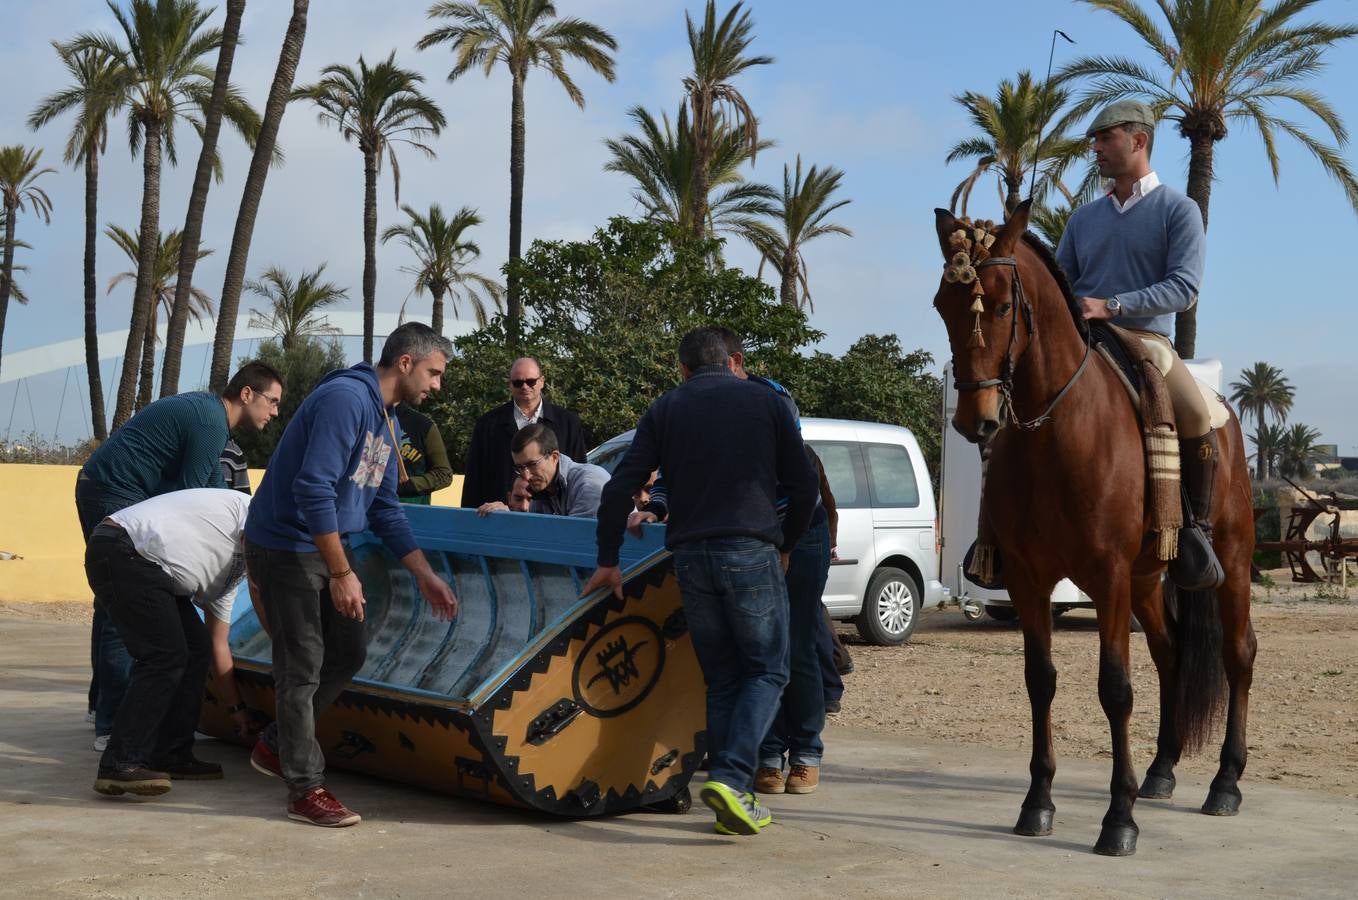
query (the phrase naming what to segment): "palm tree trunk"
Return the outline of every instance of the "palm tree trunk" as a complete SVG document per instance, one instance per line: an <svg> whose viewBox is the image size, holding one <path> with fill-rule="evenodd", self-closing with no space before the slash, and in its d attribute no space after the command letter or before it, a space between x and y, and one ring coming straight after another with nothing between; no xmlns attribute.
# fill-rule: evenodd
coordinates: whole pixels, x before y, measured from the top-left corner
<svg viewBox="0 0 1358 900"><path fill-rule="evenodd" d="M510 340L516 344L520 333L522 314L519 277L512 264L521 258L525 150L524 73L515 72L512 79L510 176L511 180L509 252L510 267L507 279L507 311Z"/></svg>
<svg viewBox="0 0 1358 900"><path fill-rule="evenodd" d="M206 115L202 146L196 170L183 231L175 296L168 321L160 393L162 397L176 394L178 390L185 335L189 316L193 275L198 255L203 220L213 169L223 110L246 0L227 0L227 11L211 97Z"/></svg>
<svg viewBox="0 0 1358 900"><path fill-rule="evenodd" d="M797 297L797 286L799 270L796 247L789 247L789 250L784 254L782 267L783 271L780 292L780 299L782 304L794 309L798 306Z"/></svg>
<svg viewBox="0 0 1358 900"><path fill-rule="evenodd" d="M0 262L0 345L2 345L4 329L12 283L15 242L15 222L17 211L17 204L5 199L5 227L2 262ZM0 355L0 361L4 356Z"/></svg>
<svg viewBox="0 0 1358 900"><path fill-rule="evenodd" d="M278 63L255 146L238 213L219 303L209 383L211 390L220 394L227 384L236 323L254 225L272 158L280 124L289 99L306 32L309 0L293 0L293 11L283 42Z"/></svg>
<svg viewBox="0 0 1358 900"><path fill-rule="evenodd" d="M154 369L157 323L156 300L153 299L152 311L151 316L148 320L142 347L142 353L139 369L140 375L135 410L139 411L151 403L154 377Z"/></svg>
<svg viewBox="0 0 1358 900"><path fill-rule="evenodd" d="M1005 198L1004 205L1006 219L1010 216L1021 202L1021 182L1005 178L1007 192Z"/></svg>
<svg viewBox="0 0 1358 900"><path fill-rule="evenodd" d="M1198 204L1205 231L1207 227L1213 171L1214 140L1211 134L1193 133L1188 135L1190 143L1190 159L1186 194ZM1189 359L1195 356L1198 304L1175 315L1175 350L1182 359Z"/></svg>
<svg viewBox="0 0 1358 900"><path fill-rule="evenodd" d="M141 347L151 314L152 288L156 258L159 248L159 200L162 122L148 117L142 124L144 130L143 151L144 182L140 229L138 270L129 331L112 426L115 431L133 415Z"/></svg>
<svg viewBox="0 0 1358 900"><path fill-rule="evenodd" d="M712 132L711 124L712 114L710 98L700 98L693 103L693 126L694 169L692 182L691 215L690 227L693 237L701 239L705 236L708 213L708 197L710 189L710 176Z"/></svg>
<svg viewBox="0 0 1358 900"><path fill-rule="evenodd" d="M98 177L98 147L92 141L85 154L85 237L84 260L84 326L87 375L92 424L95 439L102 442L108 436L99 361L97 312L96 260Z"/></svg>
<svg viewBox="0 0 1358 900"><path fill-rule="evenodd" d="M442 336L443 329L444 307L443 298L444 292L440 289L431 289L433 300L432 299L431 319L430 326L437 335Z"/></svg>
<svg viewBox="0 0 1358 900"><path fill-rule="evenodd" d="M362 281L363 293L363 360L372 363L373 355L376 276L375 244L376 240L377 212L376 186L377 180L377 153L371 148L364 147L364 176L365 182L363 235L365 251Z"/></svg>

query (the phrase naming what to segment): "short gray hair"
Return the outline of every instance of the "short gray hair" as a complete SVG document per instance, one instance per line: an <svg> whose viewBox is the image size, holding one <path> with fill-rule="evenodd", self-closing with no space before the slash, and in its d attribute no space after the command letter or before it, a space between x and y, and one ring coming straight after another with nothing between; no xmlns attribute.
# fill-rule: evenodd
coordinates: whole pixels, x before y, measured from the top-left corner
<svg viewBox="0 0 1358 900"><path fill-rule="evenodd" d="M394 330L385 341L377 366L388 368L394 366L401 356L408 355L413 360L421 360L435 353L442 353L447 360L453 358L453 345L449 339L438 334L429 326L419 322L407 322Z"/></svg>

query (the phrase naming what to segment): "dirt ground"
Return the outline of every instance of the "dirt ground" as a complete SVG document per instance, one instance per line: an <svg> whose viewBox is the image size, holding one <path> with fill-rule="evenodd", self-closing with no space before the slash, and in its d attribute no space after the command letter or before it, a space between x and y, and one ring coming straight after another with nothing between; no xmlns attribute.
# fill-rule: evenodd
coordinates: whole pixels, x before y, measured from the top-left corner
<svg viewBox="0 0 1358 900"><path fill-rule="evenodd" d="M1265 779L1351 798L1358 797L1358 587L1351 583L1345 600L1336 587L1290 584L1288 570L1271 572L1272 587L1257 586L1251 613L1258 642L1248 727L1249 761L1245 779ZM855 659L855 671L846 677L846 694L837 721L878 732L1028 752L1030 715L1024 684L1022 638L1018 627L984 617L973 624L954 609L925 612L909 644L899 648L881 648L860 643L851 625L840 625ZM1097 699L1098 636L1093 610L1074 610L1058 618L1052 645L1059 686L1053 710L1053 730L1059 767L1061 758L1110 758L1108 725ZM1131 734L1139 774L1153 757L1158 723L1156 674L1142 634L1131 635L1135 702ZM1222 728L1218 728L1211 742L1198 756L1183 761L1179 770L1209 775L1215 771Z"/></svg>
<svg viewBox="0 0 1358 900"><path fill-rule="evenodd" d="M1358 586L1350 585L1348 600L1323 585L1291 585L1286 569L1271 573L1272 587L1257 587L1252 611L1259 647L1251 696L1247 779L1262 779L1358 799ZM850 624L839 626L854 655L856 670L847 676L843 712L833 718L836 723L877 733L1012 751L1029 751L1029 710L1023 680L1023 653L1019 628L987 618L968 623L957 609L924 612L909 644L888 649L862 644ZM1059 679L1052 721L1058 760L1110 758L1109 733L1096 694L1097 630L1092 610L1073 610L1058 620L1052 648ZM1132 634L1133 680L1136 702L1132 725L1133 750L1140 772L1152 759L1157 725L1155 672L1142 635ZM72 622L89 619L85 604L22 603L0 600L0 614ZM1180 771L1210 775L1215 769L1221 729L1201 754L1182 762Z"/></svg>

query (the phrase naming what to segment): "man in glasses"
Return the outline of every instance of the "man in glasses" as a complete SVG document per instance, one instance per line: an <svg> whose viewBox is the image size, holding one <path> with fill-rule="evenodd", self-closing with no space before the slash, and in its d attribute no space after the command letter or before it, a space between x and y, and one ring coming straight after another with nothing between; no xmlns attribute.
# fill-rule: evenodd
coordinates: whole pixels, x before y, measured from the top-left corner
<svg viewBox="0 0 1358 900"><path fill-rule="evenodd" d="M197 488L226 488L220 460L232 429L262 430L277 414L284 387L282 376L268 364L256 361L241 366L220 396L206 391L176 394L151 403L105 440L82 467L75 486L75 502L84 540L88 544L92 531L109 515L155 496L178 490ZM95 714L95 751L104 751L131 672L132 660L114 625L96 601L91 640L93 679L90 689L90 708Z"/></svg>
<svg viewBox="0 0 1358 900"><path fill-rule="evenodd" d="M461 502L463 508L478 508L486 504L502 502L514 479L510 445L519 430L530 424L545 424L553 430L560 452L574 460L584 461L587 450L584 428L577 415L569 410L544 399L545 377L538 362L529 356L514 361L508 373L510 401L485 413L476 422L467 455Z"/></svg>
<svg viewBox="0 0 1358 900"><path fill-rule="evenodd" d="M542 514L592 518L596 516L603 486L610 478L608 471L596 465L574 460L558 448L556 436L548 426L539 423L524 427L514 437L511 443L513 470L525 484L531 496L529 511Z"/></svg>

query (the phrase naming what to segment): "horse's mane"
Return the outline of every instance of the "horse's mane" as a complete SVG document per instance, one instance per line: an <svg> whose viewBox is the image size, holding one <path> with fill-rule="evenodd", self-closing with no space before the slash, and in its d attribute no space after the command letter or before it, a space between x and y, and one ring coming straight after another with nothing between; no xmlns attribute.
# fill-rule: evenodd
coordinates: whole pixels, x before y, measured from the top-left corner
<svg viewBox="0 0 1358 900"><path fill-rule="evenodd" d="M1078 333L1082 339L1087 338L1088 324L1082 315L1075 298L1068 278L1056 259L1054 250L1036 234L1026 230L1022 236L1023 242L1042 262L1059 287L1069 310Z"/></svg>

